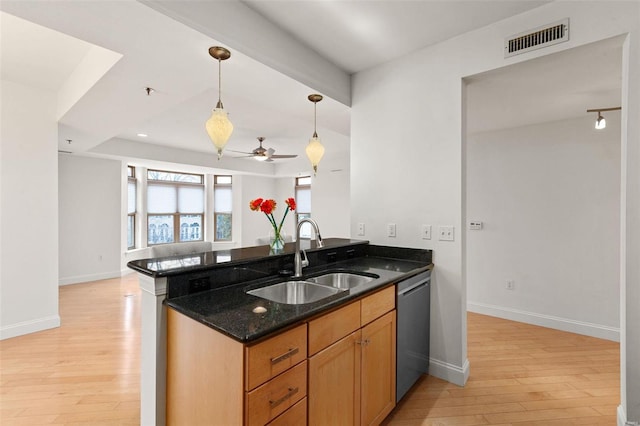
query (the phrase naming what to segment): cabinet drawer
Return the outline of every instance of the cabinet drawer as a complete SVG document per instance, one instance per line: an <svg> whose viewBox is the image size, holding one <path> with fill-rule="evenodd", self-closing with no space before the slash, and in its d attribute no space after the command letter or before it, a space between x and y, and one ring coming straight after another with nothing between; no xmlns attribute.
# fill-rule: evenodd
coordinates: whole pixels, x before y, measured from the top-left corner
<svg viewBox="0 0 640 426"><path fill-rule="evenodd" d="M269 426L301 426L306 425L307 415L307 398L303 398L292 407L276 418L267 425Z"/></svg>
<svg viewBox="0 0 640 426"><path fill-rule="evenodd" d="M258 425L264 425L285 411L306 396L307 388L307 362L304 361L252 391L248 393L246 405L245 417L249 426Z"/></svg>
<svg viewBox="0 0 640 426"><path fill-rule="evenodd" d="M250 347L246 348L246 360L245 390L250 390L262 384L303 360L306 359L307 351L307 326L304 324L295 328Z"/></svg>
<svg viewBox="0 0 640 426"><path fill-rule="evenodd" d="M356 330L360 328L360 302L355 302L320 317L309 322L309 356L310 356L325 348Z"/></svg>
<svg viewBox="0 0 640 426"><path fill-rule="evenodd" d="M361 300L361 326L365 325L395 308L395 300L396 286L390 286Z"/></svg>

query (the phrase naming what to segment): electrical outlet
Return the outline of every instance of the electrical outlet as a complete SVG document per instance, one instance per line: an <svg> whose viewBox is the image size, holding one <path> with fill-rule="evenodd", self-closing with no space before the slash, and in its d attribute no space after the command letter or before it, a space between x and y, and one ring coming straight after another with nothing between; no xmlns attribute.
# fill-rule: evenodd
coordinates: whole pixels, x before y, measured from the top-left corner
<svg viewBox="0 0 640 426"><path fill-rule="evenodd" d="M480 221L470 221L469 224L469 229L472 230L481 230L483 226L483 223Z"/></svg>
<svg viewBox="0 0 640 426"><path fill-rule="evenodd" d="M508 290L515 290L515 282L512 280L507 280L506 283L505 288Z"/></svg>
<svg viewBox="0 0 640 426"><path fill-rule="evenodd" d="M423 239L430 240L431 238L431 225L422 225L421 230L421 238Z"/></svg>
<svg viewBox="0 0 640 426"><path fill-rule="evenodd" d="M388 237L396 237L396 224L394 223L389 223L387 226L387 233Z"/></svg>
<svg viewBox="0 0 640 426"><path fill-rule="evenodd" d="M440 226L439 229L439 240L442 241L454 241L454 226Z"/></svg>
<svg viewBox="0 0 640 426"><path fill-rule="evenodd" d="M357 235L360 236L364 236L365 234L365 224L363 223L358 223L357 226Z"/></svg>

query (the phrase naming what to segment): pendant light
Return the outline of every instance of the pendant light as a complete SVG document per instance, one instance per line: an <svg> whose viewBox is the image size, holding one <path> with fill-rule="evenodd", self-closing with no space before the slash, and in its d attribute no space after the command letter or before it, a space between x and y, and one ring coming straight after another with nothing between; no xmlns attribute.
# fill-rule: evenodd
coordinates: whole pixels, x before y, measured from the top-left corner
<svg viewBox="0 0 640 426"><path fill-rule="evenodd" d="M233 131L233 125L228 118L228 113L224 109L221 99L221 62L229 58L231 54L229 50L223 47L215 46L209 48L209 53L214 59L218 60L218 75L219 79L218 83L219 95L218 101L215 108L213 109L211 117L205 123L207 132L217 150L218 159L222 158L223 150L227 142Z"/></svg>
<svg viewBox="0 0 640 426"><path fill-rule="evenodd" d="M596 112L598 114L597 118L595 122L595 129L600 130L605 129L606 127L606 121L604 117L600 114L604 111L608 111L621 110L621 107L613 107L611 108L604 108L592 109L588 109L587 112L588 113Z"/></svg>
<svg viewBox="0 0 640 426"><path fill-rule="evenodd" d="M317 103L323 99L323 96L318 94L312 94L308 96L309 100L314 103L314 132L305 150L308 157L313 167L314 173L314 177L317 173L317 167L324 154L325 150L321 143L320 139L317 134L316 128L317 112Z"/></svg>

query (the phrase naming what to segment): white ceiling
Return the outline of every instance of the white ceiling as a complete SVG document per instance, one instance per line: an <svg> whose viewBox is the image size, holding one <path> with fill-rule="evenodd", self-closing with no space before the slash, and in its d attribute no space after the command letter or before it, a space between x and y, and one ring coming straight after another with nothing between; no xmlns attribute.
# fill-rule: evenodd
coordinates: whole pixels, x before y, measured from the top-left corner
<svg viewBox="0 0 640 426"><path fill-rule="evenodd" d="M117 138L162 147L171 147L213 155L214 149L203 128L217 97L217 63L207 53L208 47L218 44L229 47L233 56L222 64L222 98L235 128L227 149L249 151L257 146L257 136L266 136L265 146L275 148L277 154L296 154L303 160L305 144L313 131L313 106L307 99L308 94L318 92L326 96L318 106L318 131L329 154L347 152L350 138L349 75L438 42L542 5L546 1L345 1L281 1L261 0L205 2L201 1L133 0L93 1L3 0L0 5L2 56L2 78L49 90L76 83L78 67L93 44L123 55L60 119L58 148L75 152L96 152ZM591 51L576 52L561 62L567 77L544 70L545 84L534 87L526 83L544 67L529 71L526 65L509 67L509 71L469 80L474 91L503 89L505 102L482 106L488 115L499 112L507 121L522 124L523 118L543 119L536 97L543 94L542 103L572 114L611 99L616 81L594 79L589 76L619 76L619 71L606 60L612 53L605 47L594 58ZM143 91L148 85L156 90L150 97ZM558 101L558 93L573 93ZM138 138L137 133L148 133L148 138ZM478 116L479 123L486 123L486 117ZM483 125L470 123L471 127L481 129Z"/></svg>

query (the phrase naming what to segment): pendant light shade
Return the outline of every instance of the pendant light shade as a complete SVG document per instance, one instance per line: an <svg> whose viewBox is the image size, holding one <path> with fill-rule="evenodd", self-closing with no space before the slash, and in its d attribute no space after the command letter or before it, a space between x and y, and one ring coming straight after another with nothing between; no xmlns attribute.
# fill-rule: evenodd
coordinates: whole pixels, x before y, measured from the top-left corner
<svg viewBox="0 0 640 426"><path fill-rule="evenodd" d="M222 153L233 131L233 125L228 118L228 113L222 108L216 108L212 112L211 116L205 123L207 133L212 141L217 150L218 158L222 157Z"/></svg>
<svg viewBox="0 0 640 426"><path fill-rule="evenodd" d="M314 175L317 173L317 167L324 154L325 149L320 140L314 132L314 136L310 140L305 150L306 153L313 167Z"/></svg>
<svg viewBox="0 0 640 426"><path fill-rule="evenodd" d="M602 129L606 128L606 121L603 116L599 113L597 119L595 123L595 129L601 130Z"/></svg>
<svg viewBox="0 0 640 426"><path fill-rule="evenodd" d="M219 95L217 106L213 109L211 117L205 123L206 130L217 151L218 159L222 157L223 151L233 131L233 125L229 120L227 111L225 111L221 100L221 62L230 57L230 51L223 47L215 46L209 48L209 53L214 59L218 60L218 75L219 79L218 83Z"/></svg>
<svg viewBox="0 0 640 426"><path fill-rule="evenodd" d="M314 177L317 173L317 169L318 165L322 158L325 150L317 134L316 128L317 112L316 110L317 106L317 102L319 102L323 99L322 95L317 94L313 94L308 96L309 100L314 103L314 131L313 135L308 144L305 150L308 157L313 167L314 173Z"/></svg>

